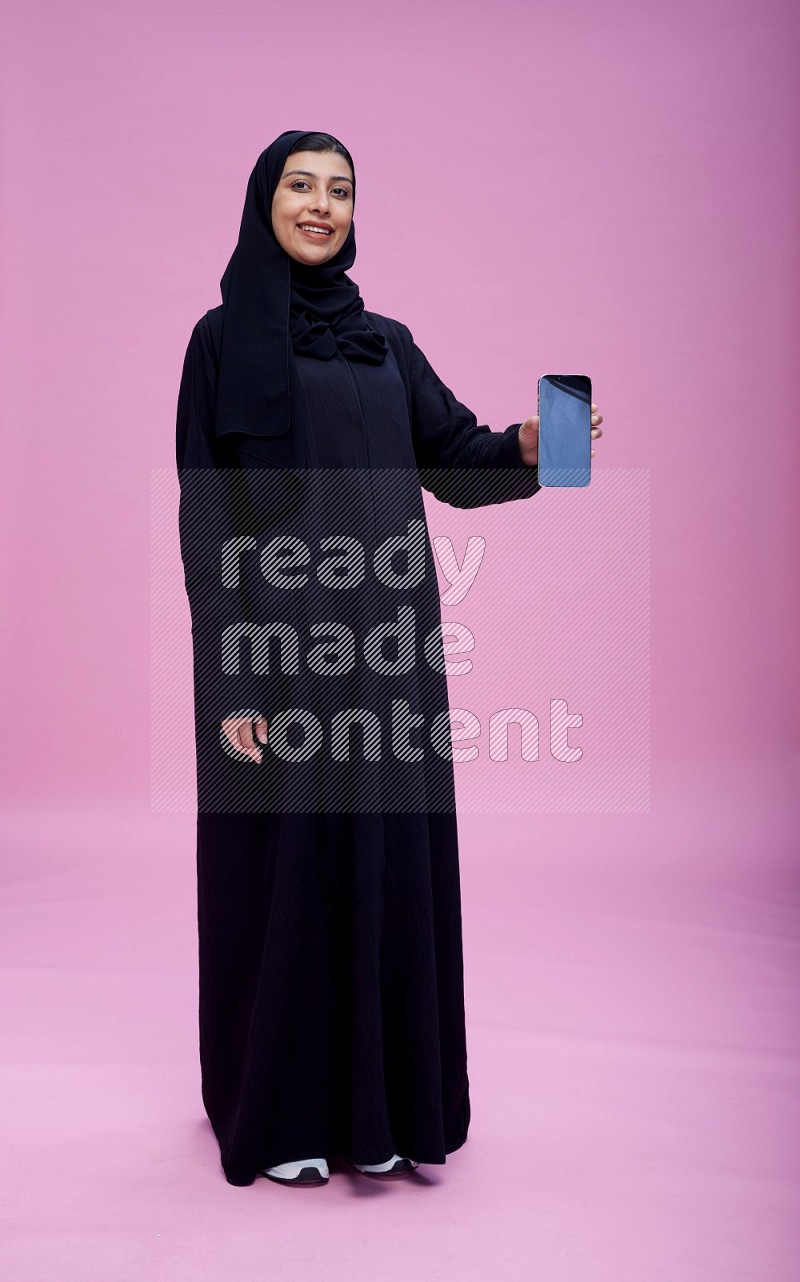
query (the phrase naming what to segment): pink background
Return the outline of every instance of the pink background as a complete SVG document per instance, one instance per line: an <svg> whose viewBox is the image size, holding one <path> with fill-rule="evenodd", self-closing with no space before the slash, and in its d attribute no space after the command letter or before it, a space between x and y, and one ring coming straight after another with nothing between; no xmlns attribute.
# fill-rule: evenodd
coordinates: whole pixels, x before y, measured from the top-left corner
<svg viewBox="0 0 800 1282"><path fill-rule="evenodd" d="M374 4L20 4L3 16L2 500L3 700L8 717L2 776L5 1165L5 1277L42 1279L249 1278L264 1268L290 1276L541 1276L549 1282L787 1280L796 1276L798 1069L798 435L792 398L798 346L797 16L789 5L756 3L407 5L396 13ZM328 1189L304 1196L261 1179L246 1190L226 1186L198 1090L193 820L153 806L151 731L165 704L151 677L153 481L174 468L174 416L181 362L193 323L220 299L218 282L235 242L247 178L258 154L283 129L328 129L353 151L358 181L356 278L367 306L404 321L449 387L495 430L534 412L537 376L557 370L589 371L604 420L596 477L649 473L650 809L531 805L529 814L465 812L461 826L467 1007L474 1122L465 1148L406 1183L376 1190L335 1174ZM551 521L564 497L548 493L501 512L530 574L521 601L532 609L539 579L563 583L569 562L538 562L537 513ZM191 781L193 747L188 604L182 602L169 740L155 740ZM602 515L586 521L584 554L598 581L619 584L625 558L609 573ZM432 532L454 533L451 514L430 502ZM590 613L583 620L587 664L598 640ZM170 582L182 590L175 525Z"/></svg>

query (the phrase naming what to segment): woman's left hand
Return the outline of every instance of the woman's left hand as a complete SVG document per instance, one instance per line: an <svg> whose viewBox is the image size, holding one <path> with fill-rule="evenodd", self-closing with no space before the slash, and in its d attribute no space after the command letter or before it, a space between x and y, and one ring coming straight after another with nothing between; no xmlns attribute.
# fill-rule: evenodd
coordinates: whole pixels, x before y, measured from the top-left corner
<svg viewBox="0 0 800 1282"><path fill-rule="evenodd" d="M528 418L519 428L518 436L522 461L529 466L538 465L539 415ZM591 403L591 439L594 440L602 436L602 429L598 426L603 420L603 416L598 412L598 405ZM593 458L596 453L592 448L590 453Z"/></svg>

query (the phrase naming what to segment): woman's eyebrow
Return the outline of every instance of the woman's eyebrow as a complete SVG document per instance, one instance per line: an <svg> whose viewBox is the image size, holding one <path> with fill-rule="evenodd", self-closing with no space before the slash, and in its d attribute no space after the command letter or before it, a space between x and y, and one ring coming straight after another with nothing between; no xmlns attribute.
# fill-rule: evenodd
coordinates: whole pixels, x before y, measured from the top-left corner
<svg viewBox="0 0 800 1282"><path fill-rule="evenodd" d="M297 174L315 178L318 176L311 171L295 170L287 171L284 177ZM331 177L330 181L344 181L352 183L352 179L343 175L340 175Z"/></svg>

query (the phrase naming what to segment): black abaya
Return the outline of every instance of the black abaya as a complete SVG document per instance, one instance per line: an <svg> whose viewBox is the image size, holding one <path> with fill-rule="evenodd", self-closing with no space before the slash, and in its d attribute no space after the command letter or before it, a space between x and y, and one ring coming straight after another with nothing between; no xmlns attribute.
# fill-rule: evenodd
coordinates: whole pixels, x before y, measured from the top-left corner
<svg viewBox="0 0 800 1282"><path fill-rule="evenodd" d="M372 552L386 539L421 519L425 572L409 596L419 625L418 647L440 620L439 593L419 482L447 502L469 508L533 495L538 489L537 469L521 464L516 423L498 434L481 425L437 377L405 326L372 312L364 315L391 349L381 366L295 355L296 389L306 408L306 440L291 443L285 436L215 438L213 428L221 307L197 322L187 351L178 409L177 459L181 481L181 546L193 624L198 799L197 837L200 1053L203 1103L219 1142L224 1175L231 1184L249 1184L262 1168L305 1157L344 1154L357 1163L380 1163L396 1153L437 1165L466 1141L470 1115L465 1025L460 885L452 762L447 753L428 750L423 759L364 761L349 769L316 759L279 770L266 745L261 765L239 761L221 747L219 720L246 708L263 711L269 723L286 706L313 709L324 729L341 706L374 706L384 716L393 700L405 700L429 722L447 710L447 679L435 664L416 663L384 687L358 672L333 681L300 669L289 685L274 672L218 673L221 625L262 617L276 602L247 568L239 595L217 587L214 548L226 533L247 534L241 511L263 517L265 504L277 500L259 531L290 528L317 556L317 540L338 530L335 517ZM290 597L284 618L296 625L334 617L358 634L397 613L397 593L369 579L358 591ZM231 467L246 469L248 495L233 523L219 484ZM288 462L299 456L309 465L301 502L282 486Z"/></svg>

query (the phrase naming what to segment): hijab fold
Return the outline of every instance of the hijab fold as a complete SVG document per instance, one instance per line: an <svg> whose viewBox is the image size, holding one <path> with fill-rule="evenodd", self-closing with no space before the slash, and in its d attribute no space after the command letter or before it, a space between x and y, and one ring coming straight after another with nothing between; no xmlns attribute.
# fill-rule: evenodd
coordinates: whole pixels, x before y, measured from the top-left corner
<svg viewBox="0 0 800 1282"><path fill-rule="evenodd" d="M220 282L223 304L223 319L216 410L216 435L273 436L292 428L294 417L290 394L294 353L329 361L339 354L348 360L382 365L387 353L386 339L368 326L358 285L345 274L355 260L356 250L354 221L341 248L333 258L317 266L301 263L287 254L275 236L271 216L272 200L290 150L308 131L285 131L259 156L248 182L238 241Z"/></svg>

